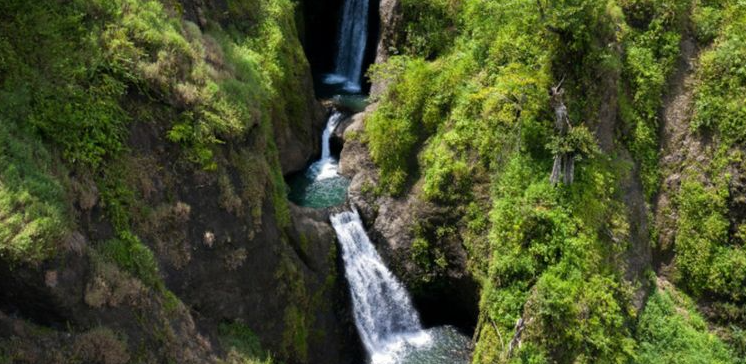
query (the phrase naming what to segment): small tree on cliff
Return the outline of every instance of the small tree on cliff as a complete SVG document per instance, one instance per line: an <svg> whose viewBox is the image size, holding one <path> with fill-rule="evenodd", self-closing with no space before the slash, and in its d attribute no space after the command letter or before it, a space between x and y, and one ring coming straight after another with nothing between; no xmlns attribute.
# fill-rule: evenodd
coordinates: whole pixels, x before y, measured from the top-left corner
<svg viewBox="0 0 746 364"><path fill-rule="evenodd" d="M594 135L589 131L585 125L573 126L569 118L568 111L563 99L564 91L562 87L563 79L559 84L550 89L550 102L555 114L555 128L556 134L549 143L548 147L554 155L554 162L550 178L550 183L557 184L561 180L566 184L571 184L574 179L574 175L575 161L582 160L583 157L591 156L600 152Z"/></svg>

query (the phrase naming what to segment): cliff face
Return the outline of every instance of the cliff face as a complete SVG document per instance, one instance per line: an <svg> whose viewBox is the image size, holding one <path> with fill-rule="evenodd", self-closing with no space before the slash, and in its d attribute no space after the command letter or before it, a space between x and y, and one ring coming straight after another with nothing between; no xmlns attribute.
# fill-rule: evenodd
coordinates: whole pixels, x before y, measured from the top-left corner
<svg viewBox="0 0 746 364"><path fill-rule="evenodd" d="M113 363L154 362L199 363L263 359L269 349L275 357L290 363L340 362L349 357L356 346L343 279L337 275L337 254L327 215L288 206L283 175L300 170L317 152L324 111L314 98L310 71L297 37L293 5L285 1L189 1L163 3L149 0L124 0L113 2L3 2L0 44L0 105L9 111L0 118L3 157L0 163L0 219L4 224L0 238L0 362L48 363L89 362Z"/></svg>
<svg viewBox="0 0 746 364"><path fill-rule="evenodd" d="M375 101L346 131L340 171L351 177L350 202L357 206L385 258L409 287L420 305L458 307L463 321L476 323L474 363L524 361L603 362L682 357L734 363L744 350L738 338L742 325L743 297L732 288L742 283L741 200L742 151L738 145L743 118L729 103L735 90L744 88L742 79L729 72L726 48L739 54L744 47L736 40L744 9L735 3L660 1L610 2L603 8L589 2L553 3L518 1L491 6L481 2L381 2L382 31L372 93ZM552 158L567 153L575 160L574 184L549 184ZM681 345L666 347L670 328ZM570 123L570 131L559 132L554 120ZM459 318L435 313L442 320L459 323ZM703 328L698 311L704 315L712 331ZM709 348L699 352L690 349L702 343ZM698 60L699 48L710 47ZM560 103L564 109L561 119L556 108Z"/></svg>

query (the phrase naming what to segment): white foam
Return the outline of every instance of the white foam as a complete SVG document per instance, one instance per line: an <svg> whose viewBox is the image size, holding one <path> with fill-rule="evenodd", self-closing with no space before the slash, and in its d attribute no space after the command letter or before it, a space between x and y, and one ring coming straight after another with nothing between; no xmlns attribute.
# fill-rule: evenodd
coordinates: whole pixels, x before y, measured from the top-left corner
<svg viewBox="0 0 746 364"><path fill-rule="evenodd" d="M353 210L331 216L332 224L342 247L342 255L345 267L345 275L348 281L353 302L353 309L356 326L373 364L395 364L408 352L417 348L429 345L432 340L430 334L423 330L417 313L405 288L387 268L366 234L358 212Z"/></svg>

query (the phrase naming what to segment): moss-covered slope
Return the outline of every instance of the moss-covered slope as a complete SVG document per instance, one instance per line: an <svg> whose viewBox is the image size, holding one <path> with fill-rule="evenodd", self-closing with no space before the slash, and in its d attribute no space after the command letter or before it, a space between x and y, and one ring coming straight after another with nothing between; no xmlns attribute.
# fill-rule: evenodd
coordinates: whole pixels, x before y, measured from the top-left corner
<svg viewBox="0 0 746 364"><path fill-rule="evenodd" d="M273 356L289 362L338 362L345 354L351 326L342 312L341 287L335 273L336 255L330 229L304 222L309 213L289 207L282 174L302 168L315 151L321 111L313 96L310 73L295 30L295 5L289 1L182 1L131 0L9 1L0 3L0 205L0 362L66 363L77 362L244 362L256 353L252 331ZM324 351L312 351L314 344L329 348Z"/></svg>
<svg viewBox="0 0 746 364"><path fill-rule="evenodd" d="M542 1L401 1L396 35L385 39L393 56L370 73L376 83L387 86L353 137L346 154L351 159L364 145L375 165L375 173L357 171L351 195L360 202L380 240L389 244L394 266L416 292L450 285L458 274L468 273L481 284L474 363L525 362L736 362L743 357L743 292L741 184L743 78L736 63L746 47L740 42L744 5L737 1L715 2L682 0ZM688 178L673 192L679 214L665 227L677 230L674 246L660 248L655 214L662 183L680 171L663 168L661 131L665 111L676 98L676 75L682 72L681 49L688 42L705 49L697 69L693 111L680 110L692 124L684 132L702 135L710 152L685 160L684 167L702 173ZM552 185L549 178L556 155L569 155L575 160L574 183ZM655 274L670 277L680 296L690 295L698 305L670 302L670 294L656 289ZM674 305L688 311L707 310L710 325L667 319ZM563 133L555 125L558 101L549 92L561 85L571 130ZM668 339L690 347L676 355L663 352ZM414 209L406 223L397 217L400 205ZM688 350L698 346L712 346L710 351ZM717 338L706 332L717 324ZM661 269L660 261L670 264L671 270ZM667 335L682 330L681 337Z"/></svg>

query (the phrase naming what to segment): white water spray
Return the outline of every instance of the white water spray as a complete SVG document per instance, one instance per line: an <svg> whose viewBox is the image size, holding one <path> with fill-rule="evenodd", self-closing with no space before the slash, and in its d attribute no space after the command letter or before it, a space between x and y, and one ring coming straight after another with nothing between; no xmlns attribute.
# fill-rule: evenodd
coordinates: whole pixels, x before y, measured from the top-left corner
<svg viewBox="0 0 746 364"><path fill-rule="evenodd" d="M321 158L312 164L306 172L310 178L316 181L338 177L338 161L331 155L330 146L330 142L331 136L336 128L342 120L344 116L341 112L335 110L329 118L322 135L322 153Z"/></svg>
<svg viewBox="0 0 746 364"><path fill-rule="evenodd" d="M368 31L369 0L345 0L343 8L338 39L338 50L335 67L335 74L328 77L326 82L333 83L340 83L345 82L345 89L351 92L359 92L361 88L360 86L362 73L363 60L367 43Z"/></svg>
<svg viewBox="0 0 746 364"><path fill-rule="evenodd" d="M367 235L357 211L339 213L332 216L331 221L341 245L346 277L349 283L353 304L355 323L373 364L386 364L399 363L409 349L426 346L432 341L430 335L422 329L417 311L413 307L407 291L385 265Z"/></svg>

